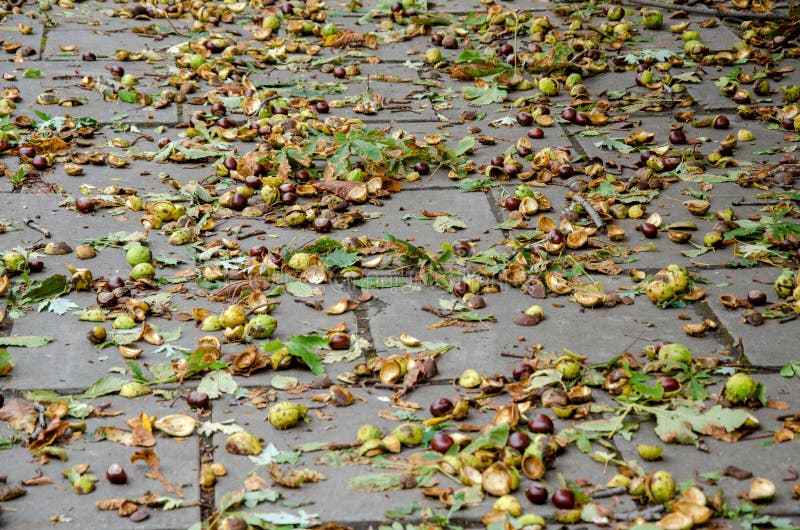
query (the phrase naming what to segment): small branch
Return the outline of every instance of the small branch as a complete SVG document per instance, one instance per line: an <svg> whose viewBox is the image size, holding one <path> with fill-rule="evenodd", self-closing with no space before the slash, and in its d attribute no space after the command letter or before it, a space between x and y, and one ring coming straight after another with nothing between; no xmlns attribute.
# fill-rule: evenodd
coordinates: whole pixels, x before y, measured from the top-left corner
<svg viewBox="0 0 800 530"><path fill-rule="evenodd" d="M616 495L623 494L627 492L627 488L623 486L619 486L617 487L607 488L595 492L590 495L592 499L601 499L611 497Z"/></svg>
<svg viewBox="0 0 800 530"><path fill-rule="evenodd" d="M265 235L267 232L263 230L255 230L244 234L240 234L235 238L239 241L247 239L256 236L261 235Z"/></svg>
<svg viewBox="0 0 800 530"><path fill-rule="evenodd" d="M631 522L639 518L641 518L647 521L652 521L660 519L665 509L663 505L659 505L642 511L634 511L618 513L614 513L614 519L618 521Z"/></svg>
<svg viewBox="0 0 800 530"><path fill-rule="evenodd" d="M25 225L32 229L37 231L41 233L46 238L51 238L51 232L45 228L38 224L32 219L26 218L24 221Z"/></svg>
<svg viewBox="0 0 800 530"><path fill-rule="evenodd" d="M582 196L578 194L572 196L572 200L580 204L584 209L595 224L597 228L601 228L604 226L604 222L598 213L590 203Z"/></svg>

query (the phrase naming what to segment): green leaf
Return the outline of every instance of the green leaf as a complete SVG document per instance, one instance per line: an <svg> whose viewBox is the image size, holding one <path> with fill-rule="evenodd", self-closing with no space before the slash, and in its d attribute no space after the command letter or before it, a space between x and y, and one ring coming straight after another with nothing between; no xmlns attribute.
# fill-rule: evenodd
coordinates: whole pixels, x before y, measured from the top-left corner
<svg viewBox="0 0 800 530"><path fill-rule="evenodd" d="M286 347L291 354L301 359L307 365L315 375L324 375L325 372L319 357L316 353L316 349L325 347L329 344L329 340L325 337L314 335L300 335L291 337L288 341L282 342L277 340L269 343L264 344L263 349L266 353L277 349L281 347Z"/></svg>
<svg viewBox="0 0 800 530"><path fill-rule="evenodd" d="M282 497L281 493L270 488L265 488L260 490L248 491L244 496L244 505L248 508L252 508L263 502L275 502Z"/></svg>
<svg viewBox="0 0 800 530"><path fill-rule="evenodd" d="M307 298L315 296L315 289L310 285L306 283L299 281L293 281L286 284L286 290L291 294L299 298Z"/></svg>
<svg viewBox="0 0 800 530"><path fill-rule="evenodd" d="M133 360L129 360L125 362L130 372L134 379L136 381L144 383L148 382L148 379L144 373L143 369L139 363Z"/></svg>
<svg viewBox="0 0 800 530"><path fill-rule="evenodd" d="M595 146L604 149L617 151L624 154L627 154L635 151L635 148L627 144L620 138L613 138L609 137L595 143Z"/></svg>
<svg viewBox="0 0 800 530"><path fill-rule="evenodd" d="M490 430L482 434L473 440L467 447L462 450L462 454L471 454L477 450L482 448L497 449L501 448L505 446L509 435L509 425L506 423L501 423Z"/></svg>
<svg viewBox="0 0 800 530"><path fill-rule="evenodd" d="M348 482L348 489L361 492L377 492L403 489L408 479L407 475L397 474L388 474L370 473L355 477Z"/></svg>
<svg viewBox="0 0 800 530"><path fill-rule="evenodd" d="M137 90L127 89L125 90L120 90L117 94L118 98L122 101L133 104L137 102L138 95Z"/></svg>
<svg viewBox="0 0 800 530"><path fill-rule="evenodd" d="M655 432L663 442L689 444L698 442L698 434L708 434L708 430L713 427L723 427L727 432L731 432L742 426L748 418L747 412L739 409L728 409L716 404L708 412L685 406L681 406L671 410L666 407L646 407L647 410L655 415L656 421Z"/></svg>
<svg viewBox="0 0 800 530"><path fill-rule="evenodd" d="M543 369L537 371L532 375L526 388L526 392L544 387L561 381L563 377L560 371L553 369Z"/></svg>
<svg viewBox="0 0 800 530"><path fill-rule="evenodd" d="M800 360L791 360L785 365L781 368L780 373L781 376L789 378L794 377L800 377Z"/></svg>
<svg viewBox="0 0 800 530"><path fill-rule="evenodd" d="M105 376L98 379L82 394L76 397L84 399L92 399L110 394L117 393L128 381L124 379L112 376Z"/></svg>
<svg viewBox="0 0 800 530"><path fill-rule="evenodd" d="M475 138L471 136L466 136L460 140L454 151L455 156L461 156L469 151L474 148L475 144Z"/></svg>
<svg viewBox="0 0 800 530"><path fill-rule="evenodd" d="M507 92L495 85L491 85L487 88L469 87L464 87L462 91L464 98L469 100L472 105L479 106L487 105L504 102L507 96Z"/></svg>
<svg viewBox="0 0 800 530"><path fill-rule="evenodd" d="M356 286L362 288L372 288L376 289L401 287L409 284L404 280L388 278L372 277L367 277L354 280L351 282Z"/></svg>
<svg viewBox="0 0 800 530"><path fill-rule="evenodd" d="M210 399L218 399L223 393L233 395L238 388L238 385L231 374L222 370L215 370L205 375L197 387L197 391L207 393Z"/></svg>
<svg viewBox="0 0 800 530"><path fill-rule="evenodd" d="M304 528L319 524L318 518L318 514L309 514L303 510L299 510L298 515L286 512L274 513L252 512L246 512L240 516L249 525L253 525L259 528L264 528L268 525L277 525L290 528L294 526Z"/></svg>
<svg viewBox="0 0 800 530"><path fill-rule="evenodd" d="M55 274L42 281L33 282L30 287L25 293L22 298L22 303L26 305L57 297L69 291L66 275Z"/></svg>
<svg viewBox="0 0 800 530"><path fill-rule="evenodd" d="M324 256L322 260L325 265L330 268L342 268L350 266L358 262L360 258L358 253L349 251L343 248L337 248L332 252Z"/></svg>
<svg viewBox="0 0 800 530"><path fill-rule="evenodd" d="M479 51L474 49L467 49L462 52L455 60L456 63L466 63L478 61L482 60L481 55Z"/></svg>
<svg viewBox="0 0 800 530"><path fill-rule="evenodd" d="M481 191L495 186L496 184L493 180L486 178L466 178L459 180L455 187L460 190L466 192Z"/></svg>
<svg viewBox="0 0 800 530"><path fill-rule="evenodd" d="M440 233L453 232L457 229L462 229L467 228L467 225L461 220L455 217L449 216L437 216L433 223L433 229Z"/></svg>
<svg viewBox="0 0 800 530"><path fill-rule="evenodd" d="M33 348L44 346L53 340L53 337L45 336L7 336L5 337L0 337L0 346L32 347Z"/></svg>
<svg viewBox="0 0 800 530"><path fill-rule="evenodd" d="M12 357L5 348L0 348L0 376L7 375L12 370L15 365L13 361Z"/></svg>
<svg viewBox="0 0 800 530"><path fill-rule="evenodd" d="M60 316L65 314L66 312L79 307L77 304L66 298L61 297L40 302L37 308L39 312L45 311L56 314Z"/></svg>
<svg viewBox="0 0 800 530"><path fill-rule="evenodd" d="M42 72L39 70L33 69L29 69L24 72L24 78L28 79L33 78L33 79L37 79L42 77Z"/></svg>

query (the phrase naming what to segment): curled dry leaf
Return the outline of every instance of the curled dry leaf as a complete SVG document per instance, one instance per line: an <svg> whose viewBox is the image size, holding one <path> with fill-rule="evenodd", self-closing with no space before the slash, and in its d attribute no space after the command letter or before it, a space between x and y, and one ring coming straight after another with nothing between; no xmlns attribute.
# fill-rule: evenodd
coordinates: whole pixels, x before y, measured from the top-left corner
<svg viewBox="0 0 800 530"><path fill-rule="evenodd" d="M163 484L167 492L174 494L182 498L183 494L179 486L173 484L168 481L160 470L160 460L155 451L151 449L144 449L133 454L130 460L132 464L138 461L142 461L150 467L151 471L145 474L146 477L157 480Z"/></svg>

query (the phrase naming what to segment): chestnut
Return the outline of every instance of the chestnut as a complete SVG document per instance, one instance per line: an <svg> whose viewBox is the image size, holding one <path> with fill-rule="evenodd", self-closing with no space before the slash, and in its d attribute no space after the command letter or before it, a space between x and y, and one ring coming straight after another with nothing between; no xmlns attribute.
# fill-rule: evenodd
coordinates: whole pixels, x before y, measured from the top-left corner
<svg viewBox="0 0 800 530"><path fill-rule="evenodd" d="M442 417L447 415L451 413L454 409L454 405L452 401L446 398L439 398L432 403L429 408L431 415L435 417Z"/></svg>
<svg viewBox="0 0 800 530"><path fill-rule="evenodd" d="M669 376L665 376L658 379L664 391L669 393L674 392L680 389L680 384L678 380L673 377Z"/></svg>
<svg viewBox="0 0 800 530"><path fill-rule="evenodd" d="M657 227L651 223L644 222L639 228L645 238L649 239L653 239L657 237L658 233L658 227Z"/></svg>
<svg viewBox="0 0 800 530"><path fill-rule="evenodd" d="M430 448L435 451L439 453L444 454L453 446L454 442L453 438L448 434L439 432L439 433L434 434L430 441Z"/></svg>
<svg viewBox="0 0 800 530"><path fill-rule="evenodd" d="M125 484L127 481L127 475L124 469L120 464L116 463L111 463L108 467L106 471L106 477L109 482L113 484L118 485Z"/></svg>
<svg viewBox="0 0 800 530"><path fill-rule="evenodd" d="M562 110L561 114L561 118L565 120L570 122L574 122L578 111L571 107L567 107Z"/></svg>
<svg viewBox="0 0 800 530"><path fill-rule="evenodd" d="M30 145L19 146L18 151L19 155L25 158L30 158L34 157L36 153L34 147Z"/></svg>
<svg viewBox="0 0 800 530"><path fill-rule="evenodd" d="M766 304L767 300L767 295L764 291L758 290L750 290L748 293L747 300L754 306L761 306Z"/></svg>
<svg viewBox="0 0 800 530"><path fill-rule="evenodd" d="M506 197L503 201L503 207L510 211L516 211L519 207L521 203L521 200L515 196L511 195Z"/></svg>
<svg viewBox="0 0 800 530"><path fill-rule="evenodd" d="M248 198L244 194L236 192L232 195L231 199L231 203L230 205L231 209L238 211L242 211L246 207L248 203Z"/></svg>
<svg viewBox="0 0 800 530"><path fill-rule="evenodd" d="M215 116L220 117L227 115L227 109L225 105L221 102L217 102L212 104L210 108L210 113Z"/></svg>
<svg viewBox="0 0 800 530"><path fill-rule="evenodd" d="M531 129L527 132L527 136L532 139L540 139L544 137L544 133L543 129L539 127L536 127Z"/></svg>
<svg viewBox="0 0 800 530"><path fill-rule="evenodd" d="M40 272L44 269L44 263L41 259L33 258L28 260L28 268L29 272L33 273ZM0 404L0 407L2 407L2 404Z"/></svg>
<svg viewBox="0 0 800 530"><path fill-rule="evenodd" d="M443 38L441 43L444 48L451 49L458 49L458 42L455 37L451 35L448 35Z"/></svg>
<svg viewBox="0 0 800 530"><path fill-rule="evenodd" d="M681 130L672 130L669 134L669 140L671 144L676 145L681 145L686 144L687 140L685 133Z"/></svg>
<svg viewBox="0 0 800 530"><path fill-rule="evenodd" d="M507 442L508 446L523 453L530 443L530 437L523 432L515 431L509 435Z"/></svg>
<svg viewBox="0 0 800 530"><path fill-rule="evenodd" d="M452 291L455 296L462 297L469 291L469 287L467 283L463 280L457 280L453 282Z"/></svg>
<svg viewBox="0 0 800 530"><path fill-rule="evenodd" d="M534 368L530 365L526 363L520 363L514 367L512 372L512 376L516 381L520 381L525 379L531 376L535 372Z"/></svg>
<svg viewBox="0 0 800 530"><path fill-rule="evenodd" d="M345 78L346 74L346 71L344 67L340 66L335 66L332 71L332 75L337 79L341 79Z"/></svg>
<svg viewBox="0 0 800 530"><path fill-rule="evenodd" d="M554 425L552 419L547 415L543 413L538 414L528 421L528 428L532 433L549 434L554 431Z"/></svg>
<svg viewBox="0 0 800 530"><path fill-rule="evenodd" d="M414 171L415 171L421 175L427 175L430 173L430 169L429 164L423 161L418 162L413 165Z"/></svg>
<svg viewBox="0 0 800 530"><path fill-rule="evenodd" d="M347 333L343 332L335 332L330 335L329 340L329 344L332 350L345 350L349 349L351 344L350 337Z"/></svg>
<svg viewBox="0 0 800 530"><path fill-rule="evenodd" d="M529 112L521 111L516 114L516 120L519 125L525 126L529 126L533 124L533 116Z"/></svg>
<svg viewBox="0 0 800 530"><path fill-rule="evenodd" d="M246 186L252 189L260 189L263 184L262 180L258 177L254 175L249 175L245 177L244 182Z"/></svg>
<svg viewBox="0 0 800 530"><path fill-rule="evenodd" d="M715 129L728 129L730 125L729 119L723 115L717 115L714 119L711 126Z"/></svg>
<svg viewBox="0 0 800 530"><path fill-rule="evenodd" d="M75 202L75 207L78 212L83 213L90 213L94 211L96 205L95 200L89 197L78 197Z"/></svg>
<svg viewBox="0 0 800 530"><path fill-rule="evenodd" d="M527 487L525 491L525 496L530 502L534 504L541 505L546 503L548 498L548 493L547 489L543 486L539 484L535 483L530 483Z"/></svg>
<svg viewBox="0 0 800 530"><path fill-rule="evenodd" d="M333 224L330 218L326 217L316 217L312 223L312 229L319 233L327 233L331 231L333 227Z"/></svg>
<svg viewBox="0 0 800 530"><path fill-rule="evenodd" d="M32 157L31 164L34 168L38 170L42 170L46 169L49 165L47 158L41 155L36 155Z"/></svg>
<svg viewBox="0 0 800 530"><path fill-rule="evenodd" d="M457 256L461 257L465 257L470 255L471 251L471 247L468 242L460 240L453 242L452 247L453 251Z"/></svg>
<svg viewBox="0 0 800 530"><path fill-rule="evenodd" d="M570 489L561 488L556 490L553 494L551 498L553 504L556 508L563 509L570 509L574 508L575 504L575 495Z"/></svg>
<svg viewBox="0 0 800 530"><path fill-rule="evenodd" d="M209 395L204 392L192 391L187 395L186 401L188 406L194 409L208 409L210 404L210 400Z"/></svg>
<svg viewBox="0 0 800 530"><path fill-rule="evenodd" d="M313 105L315 105L315 109L317 113L323 114L328 113L330 109L329 104L325 101L318 101Z"/></svg>

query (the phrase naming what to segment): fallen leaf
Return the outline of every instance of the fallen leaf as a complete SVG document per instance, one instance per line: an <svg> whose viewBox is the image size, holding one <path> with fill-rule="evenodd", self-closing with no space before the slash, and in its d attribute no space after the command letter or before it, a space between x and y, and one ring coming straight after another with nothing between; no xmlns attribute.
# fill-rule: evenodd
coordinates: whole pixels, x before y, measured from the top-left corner
<svg viewBox="0 0 800 530"><path fill-rule="evenodd" d="M154 450L150 449L144 449L133 454L130 460L132 464L140 460L146 463L151 469L150 473L145 473L145 476L152 479L157 480L162 483L167 491L183 498L183 494L179 486L177 486L171 483L165 478L160 469L160 460Z"/></svg>
<svg viewBox="0 0 800 530"><path fill-rule="evenodd" d="M30 435L35 431L38 415L35 408L31 403L17 398L6 403L4 407L0 408L0 420L8 422L13 429L25 432Z"/></svg>

